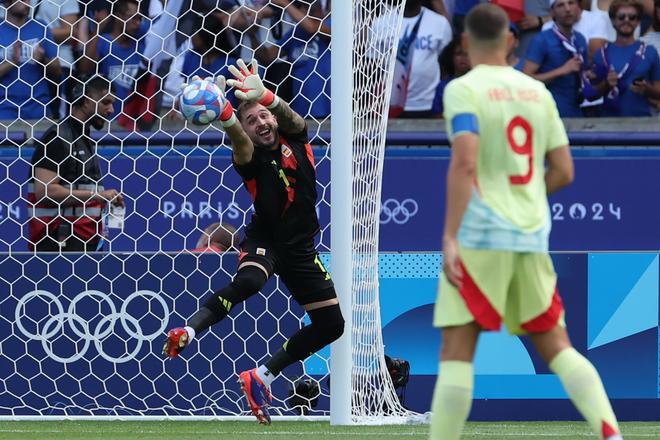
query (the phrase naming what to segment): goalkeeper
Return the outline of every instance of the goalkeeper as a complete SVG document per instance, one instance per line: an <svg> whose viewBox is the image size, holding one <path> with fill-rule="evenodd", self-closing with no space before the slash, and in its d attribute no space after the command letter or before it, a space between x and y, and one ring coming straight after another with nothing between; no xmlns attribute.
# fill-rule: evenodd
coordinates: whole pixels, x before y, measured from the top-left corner
<svg viewBox="0 0 660 440"><path fill-rule="evenodd" d="M236 77L225 82L235 88L235 95L241 102L236 112L224 95L225 78L221 76L216 80L223 93L224 105L220 120L231 140L234 166L252 198L255 212L241 242L238 269L233 281L227 286L208 296L204 304L188 321L185 327L169 330L163 349L164 355L174 359L197 335L226 317L235 306L258 292L273 274L279 274L295 300L305 309L312 323L297 331L263 366L240 373L239 381L253 413L261 424L270 424L268 406L271 401L270 384L284 368L311 355L341 336L344 328L344 322L332 280L319 258L313 241L320 228L315 208L317 197L314 159L304 119L292 110L287 103L265 88L259 75L256 60L248 67L240 58L235 66L230 66L230 72Z"/></svg>

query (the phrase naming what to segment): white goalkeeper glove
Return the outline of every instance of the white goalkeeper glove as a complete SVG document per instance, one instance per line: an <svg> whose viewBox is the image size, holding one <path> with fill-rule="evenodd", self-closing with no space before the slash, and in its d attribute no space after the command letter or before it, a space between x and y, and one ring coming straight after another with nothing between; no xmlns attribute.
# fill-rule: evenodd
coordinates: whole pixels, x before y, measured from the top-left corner
<svg viewBox="0 0 660 440"><path fill-rule="evenodd" d="M238 68L235 66L229 66L229 70L235 78L227 80L227 84L235 88L235 96L239 99L245 101L256 101L263 105L269 109L275 108L279 104L280 98L264 86L263 82L258 73L258 64L255 58L253 59L249 68L242 59L238 59L237 64Z"/></svg>
<svg viewBox="0 0 660 440"><path fill-rule="evenodd" d="M220 113L219 119L221 123L225 128L229 127L233 125L237 122L237 118L235 114L234 109L230 101L227 99L225 90L227 81L223 75L221 75L216 78L215 82L221 92L220 101L222 104L221 115Z"/></svg>

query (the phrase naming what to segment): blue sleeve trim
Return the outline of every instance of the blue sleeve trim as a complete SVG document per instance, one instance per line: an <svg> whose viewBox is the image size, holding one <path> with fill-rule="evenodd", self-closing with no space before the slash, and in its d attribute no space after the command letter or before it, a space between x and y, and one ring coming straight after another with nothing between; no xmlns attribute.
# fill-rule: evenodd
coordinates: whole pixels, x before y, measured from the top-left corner
<svg viewBox="0 0 660 440"><path fill-rule="evenodd" d="M479 135L479 126L477 118L475 114L471 113L462 113L454 116L451 121L452 133L454 136L461 132L468 132L473 133Z"/></svg>

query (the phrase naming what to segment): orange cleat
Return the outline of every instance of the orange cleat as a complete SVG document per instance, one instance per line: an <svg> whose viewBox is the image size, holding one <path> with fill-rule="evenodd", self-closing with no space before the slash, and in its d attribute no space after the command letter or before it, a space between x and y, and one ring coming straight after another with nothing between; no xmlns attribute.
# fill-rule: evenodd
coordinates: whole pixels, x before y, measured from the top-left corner
<svg viewBox="0 0 660 440"><path fill-rule="evenodd" d="M256 368L240 373L238 381L246 397L251 410L253 414L257 419L260 424L271 425L271 419L268 408L272 401L272 397L269 389L256 374Z"/></svg>

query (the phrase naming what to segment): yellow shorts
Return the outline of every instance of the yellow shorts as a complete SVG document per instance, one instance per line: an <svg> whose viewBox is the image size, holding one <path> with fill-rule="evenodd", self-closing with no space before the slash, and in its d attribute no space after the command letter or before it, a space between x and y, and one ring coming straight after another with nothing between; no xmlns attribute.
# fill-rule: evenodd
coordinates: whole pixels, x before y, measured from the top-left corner
<svg viewBox="0 0 660 440"><path fill-rule="evenodd" d="M460 291L448 282L444 274L441 274L438 297L435 308L434 326L443 327L462 325L475 321L485 330L499 330L503 320L511 334L538 333L548 331L558 325L565 326L563 304L556 287L557 278L549 255L545 253L528 253L483 249L470 249L461 247L459 252L463 274L463 284Z"/></svg>

